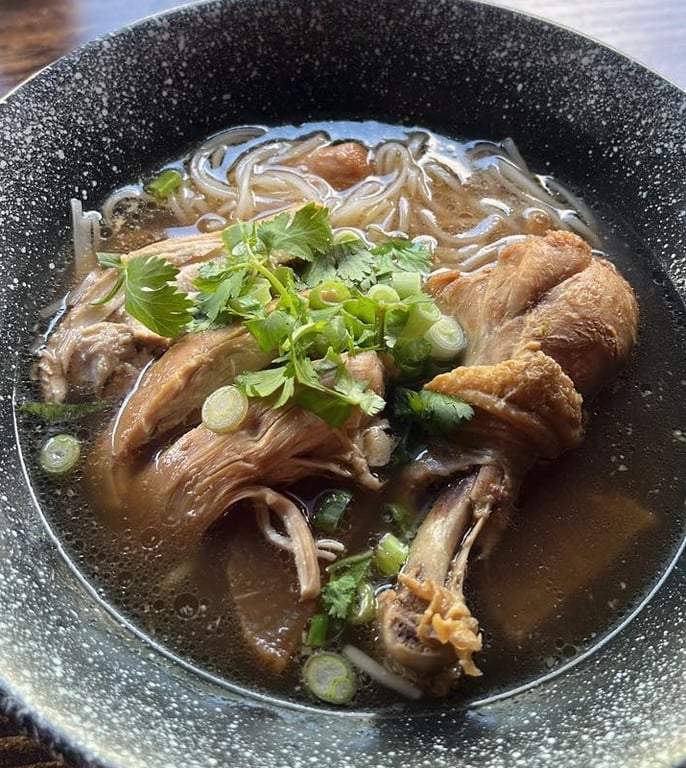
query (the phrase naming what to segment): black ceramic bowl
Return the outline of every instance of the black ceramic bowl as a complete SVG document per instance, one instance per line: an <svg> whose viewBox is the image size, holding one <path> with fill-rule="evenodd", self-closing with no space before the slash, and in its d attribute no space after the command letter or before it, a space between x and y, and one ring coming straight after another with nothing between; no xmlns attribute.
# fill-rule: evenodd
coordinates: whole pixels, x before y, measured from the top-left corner
<svg viewBox="0 0 686 768"><path fill-rule="evenodd" d="M269 700L220 684L178 663L139 636L100 602L91 586L75 572L45 520L28 483L15 439L13 393L38 311L54 296L54 273L68 262L70 235L66 201L76 195L95 208L106 192L210 133L235 124L284 124L319 119L375 119L398 124L418 124L453 137L513 138L536 171L553 171L620 225L650 279L642 289L644 356L641 369L667 409L655 413L673 419L673 450L686 468L678 430L686 431L683 300L686 295L686 96L667 82L617 54L570 32L494 7L461 0L225 0L181 9L90 44L48 68L0 103L0 214L2 375L0 461L0 673L9 708L78 762L122 768L236 766L482 766L673 766L686 757L686 560L679 555L684 526L685 472L666 479L679 500L673 510L672 536L641 605L614 633L548 680L490 703L452 704L429 713L336 713ZM635 441L651 441L650 423Z"/></svg>

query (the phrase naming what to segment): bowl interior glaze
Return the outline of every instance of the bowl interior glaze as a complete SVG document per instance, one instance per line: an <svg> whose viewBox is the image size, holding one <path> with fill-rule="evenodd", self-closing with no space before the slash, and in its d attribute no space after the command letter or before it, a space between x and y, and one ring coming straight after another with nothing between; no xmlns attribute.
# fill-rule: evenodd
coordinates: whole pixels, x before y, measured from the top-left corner
<svg viewBox="0 0 686 768"><path fill-rule="evenodd" d="M604 644L540 685L477 707L453 707L429 714L338 713L289 705L229 689L178 664L145 641L99 601L90 585L71 568L27 484L12 417L13 389L37 313L51 296L54 275L67 265L70 237L67 200L77 195L91 208L110 190L211 133L236 124L282 124L329 119L374 119L401 125L419 125L453 137L513 138L534 169L555 174L620 216L632 240L651 261L656 283L669 300L673 333L664 344L683 344L686 285L686 201L685 95L658 76L590 40L517 13L464 0L225 0L182 8L89 44L40 73L0 104L0 214L2 378L0 452L0 637L0 676L10 709L76 762L112 768L325 765L385 768L395 766L616 766L673 766L686 757L686 609L686 563L676 540L672 549L675 565L655 575L655 588L629 622ZM684 375L668 394L684 398ZM673 511L684 531L684 504Z"/></svg>

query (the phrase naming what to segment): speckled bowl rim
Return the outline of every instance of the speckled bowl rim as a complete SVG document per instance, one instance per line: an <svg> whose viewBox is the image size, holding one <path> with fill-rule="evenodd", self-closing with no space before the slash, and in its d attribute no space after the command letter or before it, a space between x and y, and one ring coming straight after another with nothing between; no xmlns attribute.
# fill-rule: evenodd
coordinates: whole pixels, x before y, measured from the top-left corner
<svg viewBox="0 0 686 768"><path fill-rule="evenodd" d="M651 593L631 617L627 631L617 632L548 681L499 701L417 717L377 717L363 713L340 715L243 696L194 673L140 641L119 616L103 608L89 586L73 574L57 541L44 526L35 525L41 514L34 504L32 523L25 525L27 489L22 487L20 458L6 439L0 453L3 551L22 556L0 569L0 587L7 587L0 623L7 645L0 655L6 710L76 763L126 768L137 766L266 765L299 766L322 760L332 765L389 766L401 765L616 765L619 754L623 765L673 766L686 757L686 691L681 670L686 669L686 622L681 595L686 594L686 570L682 548L675 552L674 568L667 568ZM0 101L0 149L8 148L7 158L20 144L9 128L21 131L32 124L31 101L33 93L79 72L83 62L120 44L123 36L136 35L143 40L167 34L166 44L179 44L184 29L219 11L219 7L270 7L269 3L212 2L180 7L87 45L42 71ZM458 0L431 6L454 20L455 8L467 15L554 31L567 44L597 53L597 68L613 66L644 78L642 88L655 87L670 104L681 104L681 117L686 113L686 97L675 88L620 55L576 35L498 7ZM32 616L30 600L12 587L21 582L46 595L57 585L62 589L50 633ZM76 671L66 668L58 649L78 645L83 661L98 669L86 686ZM18 360L9 354L3 362L2 424L12 426L11 392L6 389ZM666 271L684 299L683 274L672 270L668 245L683 241L668 232L662 240ZM3 261L17 253L17 243L0 234ZM49 658L31 657L43 640L56 654ZM654 637L649 653L636 654L636 642ZM12 319L2 318L0 335L12 339ZM15 107L28 116L25 125L10 122ZM31 556L40 552L43 567L32 571ZM7 226L1 207L8 203L0 191L0 224ZM3 307L8 306L12 288L3 287ZM297 2L292 6L312 10L318 3ZM0 163L0 179L6 180L7 161ZM636 712L651 712L650 718L636 719ZM655 637L653 626L670 628ZM404 5L427 8L425 2Z"/></svg>

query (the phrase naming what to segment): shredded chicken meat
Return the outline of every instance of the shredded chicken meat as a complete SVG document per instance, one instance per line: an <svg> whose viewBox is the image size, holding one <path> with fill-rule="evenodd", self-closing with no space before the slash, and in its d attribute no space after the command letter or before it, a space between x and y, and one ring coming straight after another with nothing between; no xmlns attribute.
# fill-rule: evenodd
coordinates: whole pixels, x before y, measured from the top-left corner
<svg viewBox="0 0 686 768"><path fill-rule="evenodd" d="M333 428L314 415L294 405L275 410L261 401L253 401L239 430L219 435L201 424L193 425L160 451L159 436L188 425L189 415L214 387L213 377L190 375L184 395L185 409L172 405L165 410L164 430L159 429L159 420L146 420L142 414L148 413L148 398L130 397L89 456L85 479L87 491L112 518L121 520L122 525L138 529L159 524L182 529L186 546L193 550L209 527L240 501L251 500L258 511L266 509L278 516L286 531L284 548L292 551L298 573L302 600L318 596L320 588L319 558L328 559L326 546L318 546L300 510L284 495L271 490L317 474L340 475L366 487L378 488L380 484L359 447L359 436L373 421L356 408L342 428ZM349 373L379 393L383 391L385 372L375 352L366 352L347 359ZM136 451L128 450L131 442L121 441L122 425L136 425ZM157 379L157 366L167 369L166 354L145 373L148 379ZM244 356L244 348L236 347L235 355Z"/></svg>

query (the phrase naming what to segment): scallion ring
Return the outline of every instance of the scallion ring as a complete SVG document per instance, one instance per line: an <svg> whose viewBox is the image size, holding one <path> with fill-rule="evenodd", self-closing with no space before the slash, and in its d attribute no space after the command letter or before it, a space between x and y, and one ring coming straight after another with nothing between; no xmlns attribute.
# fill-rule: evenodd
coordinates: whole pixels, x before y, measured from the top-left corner
<svg viewBox="0 0 686 768"><path fill-rule="evenodd" d="M357 688L357 681L355 673L352 667L346 659L338 654L327 652L318 652L309 657L303 668L303 679L308 689L318 698L329 703L339 705L348 703L353 699Z"/></svg>
<svg viewBox="0 0 686 768"><path fill-rule="evenodd" d="M401 298L406 298L420 294L422 291L422 275L417 272L402 272L398 271L393 273L391 279L392 286Z"/></svg>
<svg viewBox="0 0 686 768"><path fill-rule="evenodd" d="M56 475L65 474L72 470L78 462L80 457L80 442L76 437L66 434L59 434L48 439L43 445L40 452L40 462L41 466L45 472Z"/></svg>
<svg viewBox="0 0 686 768"><path fill-rule="evenodd" d="M340 304L351 297L351 292L344 282L340 281L331 280L325 281L311 290L308 300L309 306L313 309L323 309Z"/></svg>
<svg viewBox="0 0 686 768"><path fill-rule="evenodd" d="M232 385L227 385L216 390L205 399L201 412L202 423L208 429L218 434L223 434L236 430L246 417L248 410L248 399L242 390Z"/></svg>
<svg viewBox="0 0 686 768"><path fill-rule="evenodd" d="M413 303L410 307L406 324L402 332L402 339L407 342L423 340L426 333L437 321L441 319L442 315L436 304L431 301Z"/></svg>
<svg viewBox="0 0 686 768"><path fill-rule="evenodd" d="M445 362L455 359L463 350L466 345L466 338L463 329L457 321L447 315L443 315L436 323L430 327L426 333L426 339L431 345L431 357L435 360Z"/></svg>
<svg viewBox="0 0 686 768"><path fill-rule="evenodd" d="M391 286L386 284L378 283L370 288L367 293L367 297L380 304L387 305L393 305L400 302L400 297L397 291Z"/></svg>

